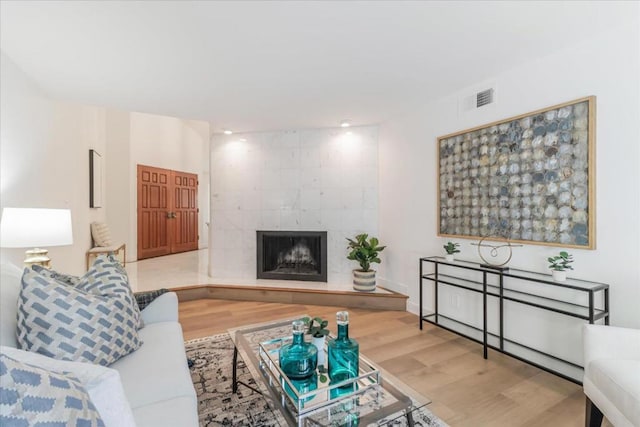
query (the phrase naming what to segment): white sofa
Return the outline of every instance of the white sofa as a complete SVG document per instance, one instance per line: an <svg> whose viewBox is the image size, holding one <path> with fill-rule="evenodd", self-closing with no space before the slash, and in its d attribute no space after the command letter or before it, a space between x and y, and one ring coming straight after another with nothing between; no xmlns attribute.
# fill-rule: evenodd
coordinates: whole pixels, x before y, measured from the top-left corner
<svg viewBox="0 0 640 427"><path fill-rule="evenodd" d="M139 349L115 362L110 367L118 372L137 427L198 427L197 400L187 363L181 326L178 322L178 303L176 294L171 292L163 294L141 311L145 326L138 331L143 344ZM17 348L16 331L17 303L21 282L22 270L12 265L2 264L0 275L0 345Z"/></svg>
<svg viewBox="0 0 640 427"><path fill-rule="evenodd" d="M585 371L583 381L584 392L587 398L585 425L593 427L601 425L603 415L616 427L635 427L640 426L640 330L635 329L598 325L585 325L583 332L584 344L584 363Z"/></svg>

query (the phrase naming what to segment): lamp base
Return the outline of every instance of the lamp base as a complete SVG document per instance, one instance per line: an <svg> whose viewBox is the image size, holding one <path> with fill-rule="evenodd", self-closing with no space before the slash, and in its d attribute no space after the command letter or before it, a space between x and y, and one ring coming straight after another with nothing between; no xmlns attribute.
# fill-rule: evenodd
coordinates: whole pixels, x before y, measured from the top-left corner
<svg viewBox="0 0 640 427"><path fill-rule="evenodd" d="M39 265L46 268L51 268L51 261L48 255L48 250L39 248L35 248L30 250L25 251L25 258L24 263L25 267L29 267L33 265Z"/></svg>

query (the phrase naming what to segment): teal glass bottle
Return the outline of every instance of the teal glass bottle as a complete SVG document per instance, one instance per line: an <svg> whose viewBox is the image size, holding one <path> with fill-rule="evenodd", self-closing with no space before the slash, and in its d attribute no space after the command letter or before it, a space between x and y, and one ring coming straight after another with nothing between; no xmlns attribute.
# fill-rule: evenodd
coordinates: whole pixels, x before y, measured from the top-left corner
<svg viewBox="0 0 640 427"><path fill-rule="evenodd" d="M328 341L328 367L329 375L332 385L359 376L359 345L356 340L349 338L348 332L349 322L349 316L347 311L341 311L336 314L336 318L338 327L338 334L336 339ZM353 385L347 387L353 390Z"/></svg>
<svg viewBox="0 0 640 427"><path fill-rule="evenodd" d="M318 386L318 375L314 372L310 377L303 380L289 380L295 388L296 392L293 391L289 385L285 382L285 390L290 397L297 400L297 396L298 396L317 390ZM303 404L313 399L314 399L315 395L312 395L301 400Z"/></svg>
<svg viewBox="0 0 640 427"><path fill-rule="evenodd" d="M293 331L293 342L282 346L279 351L279 363L282 370L290 380L302 380L310 378L316 372L317 364L317 348L312 344L304 341L304 335L305 325L302 320L297 320L292 323Z"/></svg>

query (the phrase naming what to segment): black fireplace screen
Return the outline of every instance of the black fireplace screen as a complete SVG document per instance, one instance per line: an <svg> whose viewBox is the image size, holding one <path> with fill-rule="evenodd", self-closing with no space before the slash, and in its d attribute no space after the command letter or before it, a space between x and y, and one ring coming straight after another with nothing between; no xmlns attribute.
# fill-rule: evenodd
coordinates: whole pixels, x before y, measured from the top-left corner
<svg viewBox="0 0 640 427"><path fill-rule="evenodd" d="M327 232L295 231L257 231L257 279L277 279L288 280L327 281L327 268L326 264L327 252Z"/></svg>

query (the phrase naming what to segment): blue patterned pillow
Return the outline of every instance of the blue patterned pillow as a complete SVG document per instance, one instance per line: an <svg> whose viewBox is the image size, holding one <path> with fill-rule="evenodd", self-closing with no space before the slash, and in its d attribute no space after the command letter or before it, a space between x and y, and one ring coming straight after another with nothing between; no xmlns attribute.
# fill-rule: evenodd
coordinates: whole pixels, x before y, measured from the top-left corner
<svg viewBox="0 0 640 427"><path fill-rule="evenodd" d="M126 271L113 255L99 255L87 273L79 279L76 288L98 295L114 297L122 299L126 306L127 313L133 315L135 319L137 327L141 328L144 326L139 307L129 284L128 276Z"/></svg>
<svg viewBox="0 0 640 427"><path fill-rule="evenodd" d="M80 281L80 277L58 272L54 270L43 267L39 265L32 265L31 268L39 274L48 277L52 278L64 284L72 286L76 286Z"/></svg>
<svg viewBox="0 0 640 427"><path fill-rule="evenodd" d="M67 374L50 371L21 362L0 353L0 425L7 427L104 427L104 423L91 401L87 391L74 376Z"/></svg>
<svg viewBox="0 0 640 427"><path fill-rule="evenodd" d="M142 343L139 339L137 329L137 319L130 307L120 298L96 295L80 289L64 285L53 279L42 276L30 269L25 269L22 279L22 286L18 300L17 337L20 348L62 360L81 361L107 366L124 356L138 349Z"/></svg>

